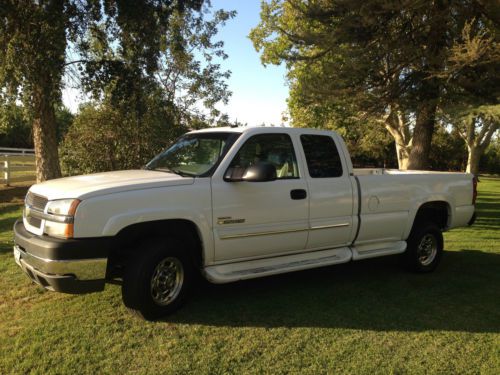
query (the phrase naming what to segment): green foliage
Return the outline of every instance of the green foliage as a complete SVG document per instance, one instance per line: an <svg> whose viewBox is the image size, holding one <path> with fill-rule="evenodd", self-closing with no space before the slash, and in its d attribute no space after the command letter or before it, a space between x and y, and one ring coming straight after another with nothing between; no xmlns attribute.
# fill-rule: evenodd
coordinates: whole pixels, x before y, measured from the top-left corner
<svg viewBox="0 0 500 375"><path fill-rule="evenodd" d="M477 173L486 167L481 167L480 156L484 153L500 126L500 74L500 56L498 27L492 27L492 22L482 22L474 19L464 25L461 36L450 49L451 53L449 57L449 70L446 74L449 82L448 89L444 94L441 102L442 116L446 122L451 123L466 142L469 150L469 162L468 169L473 173ZM488 164L487 169L491 169L492 165Z"/></svg>
<svg viewBox="0 0 500 375"><path fill-rule="evenodd" d="M293 125L329 127L330 119L341 118L347 112L392 127L388 121L395 115L403 115L408 121L405 129L424 129L415 133L410 159L414 158L416 166L425 164L426 155L424 151L430 143L435 121L436 107L443 95L455 90L467 91L474 81L473 70L479 83L476 87L498 87L498 73L494 74L494 56L499 55L493 36L495 29L495 7L492 2L467 1L405 2L374 0L337 1L329 0L306 1L302 0L272 0L262 3L260 24L250 32L250 36L264 64L286 63L290 88L289 107ZM485 37L478 43L464 44L466 30L471 27ZM462 55L465 44L468 58ZM404 142L410 146L409 138Z"/></svg>
<svg viewBox="0 0 500 375"><path fill-rule="evenodd" d="M37 181L60 177L61 174L57 151L57 144L55 108L61 103L61 81L64 70L68 26L75 22L75 13L78 7L68 1L61 0L57 1L3 1L0 10L0 101L14 103L20 100L26 109L32 122L33 143L36 150L36 159L35 164Z"/></svg>
<svg viewBox="0 0 500 375"><path fill-rule="evenodd" d="M335 103L320 105L303 105L299 98L292 92L289 101L293 126L300 127L319 128L333 130L337 131L343 138L348 148L352 160L355 167L378 167L397 168L397 161L394 149L394 141L386 131L370 116L364 115L360 115L353 107L346 104L342 106Z"/></svg>
<svg viewBox="0 0 500 375"><path fill-rule="evenodd" d="M55 115L57 127L57 138L58 144L60 144L68 131L74 120L75 115L67 108L63 106L56 107Z"/></svg>
<svg viewBox="0 0 500 375"><path fill-rule="evenodd" d="M184 3L192 5L196 3L195 10L179 5L184 2L174 1L159 11L154 3L145 2L141 8L123 3L119 12L116 4L109 4L103 8L104 13L91 21L89 32L81 36L76 43L76 52L81 56L75 62L79 69L84 90L91 94L94 100L108 100L109 104L119 108L124 102L136 110L139 116L146 111L140 99L142 86L158 86L162 89L159 93L167 102L175 104L177 108L178 121L189 121L191 117L205 117L198 109L200 103L209 112L204 121L217 122L221 115L215 106L220 102L226 103L230 95L225 79L229 78L230 72L221 70L218 60L228 58L223 49L223 42L214 40L219 28L229 19L235 16L235 12L220 10L211 12L209 5L201 6L201 1ZM162 21L168 16L168 23Z"/></svg>
<svg viewBox="0 0 500 375"><path fill-rule="evenodd" d="M30 116L30 111L23 106L12 103L4 103L0 105L0 146L6 147L33 148L32 126ZM56 124L58 140L60 142L66 133L73 121L74 115L68 109L63 106L57 106L55 112Z"/></svg>
<svg viewBox="0 0 500 375"><path fill-rule="evenodd" d="M430 167L432 170L443 171L464 171L467 164L467 152L465 142L458 133L456 129L454 129L450 132L440 125L436 130L433 137L430 158Z"/></svg>
<svg viewBox="0 0 500 375"><path fill-rule="evenodd" d="M37 103L33 101L33 97L40 91L48 98L50 105L56 105L60 99L61 80L65 61L66 38L65 31L66 27L73 19L75 7L65 1L48 1L41 4L29 1L9 1L1 3L0 12L0 74L1 95L12 99L22 99L25 106L34 112L41 109L36 108Z"/></svg>
<svg viewBox="0 0 500 375"><path fill-rule="evenodd" d="M430 79L429 65L434 57L423 41L439 23L447 22L448 12L439 13L425 3L402 3L373 0L341 2L327 0L319 1L282 1L274 0L262 5L261 24L251 32L250 36L264 63L286 62L293 90L313 102L347 100L362 108L378 113L385 113L388 104L397 101L400 106L406 105L415 108L415 100L423 93L419 91L424 78Z"/></svg>
<svg viewBox="0 0 500 375"><path fill-rule="evenodd" d="M77 43L82 59L79 63L84 90L92 95L93 101L79 113L61 148L63 166L65 174L73 174L141 167L156 154L189 128L197 129L226 120L214 106L220 102L227 102L229 95L225 81L230 73L222 71L216 60L226 58L222 42L214 41L218 28L233 16L235 12L217 11L208 19L209 7L202 7L197 11L171 6L164 15L155 11L148 5L136 12L135 8L126 8L123 14L117 14L113 4L103 11L112 18L94 17L88 35L82 36ZM200 102L209 111L208 115L201 113L197 108ZM98 154L86 152L89 147L96 147L103 151ZM159 25L159 21L168 15L169 24ZM144 40L144 44L139 43L137 39Z"/></svg>
<svg viewBox="0 0 500 375"><path fill-rule="evenodd" d="M500 36L498 27L493 18L489 19L481 18L473 18L465 22L461 31L450 48L447 63L447 71L440 74L449 82L441 104L445 112L449 112L457 117L477 116L482 114L488 116L500 117L500 110L494 106L498 104L500 96L500 76L498 72L500 68L500 50L499 46Z"/></svg>
<svg viewBox="0 0 500 375"><path fill-rule="evenodd" d="M394 140L390 136L384 129L377 124L358 124L354 126L344 129L348 131L343 132L341 128L340 132L346 142L354 167L369 167L398 168L398 162L396 157Z"/></svg>
<svg viewBox="0 0 500 375"><path fill-rule="evenodd" d="M480 164L480 170L487 173L500 174L500 138L496 138L496 139L492 141L488 147L487 147L485 152L482 156Z"/></svg>
<svg viewBox="0 0 500 375"><path fill-rule="evenodd" d="M174 114L175 108L161 100L161 96L153 91L144 98L144 105L149 109L139 116L134 110L127 111L104 102L100 104L87 104L81 108L72 125L68 130L60 149L63 173L67 175L82 174L113 170L140 168L155 155L165 148L169 143L188 129L177 122Z"/></svg>
<svg viewBox="0 0 500 375"><path fill-rule="evenodd" d="M84 90L92 95L93 101L81 110L67 134L61 148L64 174L77 174L120 169L139 168L189 128L196 129L228 120L214 106L220 102L226 102L230 94L225 81L229 76L229 72L222 72L216 58L226 58L222 42L214 41L218 28L233 16L235 12L217 11L208 19L209 7L203 7L198 11L177 8L173 6L164 14L153 11L147 6L137 12L133 9L126 8L124 14L117 14L113 4L103 12L112 18L95 17L92 21L88 34L82 35L77 44L82 60L78 62ZM168 12L169 22L157 29L158 23ZM197 109L199 102L209 111L208 116ZM100 153L88 153L89 148L98 148ZM147 39L142 46L137 40ZM144 17L151 19L143 23Z"/></svg>
<svg viewBox="0 0 500 375"><path fill-rule="evenodd" d="M30 148L34 147L31 133L31 124L24 108L13 103L3 103L0 107L0 146L7 147Z"/></svg>
<svg viewBox="0 0 500 375"><path fill-rule="evenodd" d="M132 111L137 127L149 121L146 95L161 82L165 90L157 93L167 105L169 116L176 115L176 122L183 122L202 115L189 112L201 100L216 122L220 114L215 108L216 103L227 100L229 94L225 80L230 74L221 70L214 57L225 58L222 42L214 42L212 39L220 25L233 16L234 12L216 11L212 19L206 20L210 5L202 0L183 0L93 1L60 0L56 1L3 1L0 10L0 100L11 102L22 101L33 124L34 145L40 158L37 162L37 177L39 181L60 176L57 145L71 121L69 115L56 112L61 100L62 77L66 72L74 82L80 80L84 90L91 93L96 103L105 103L115 111ZM63 124L56 133L57 121ZM197 52L204 58L196 59ZM173 102L176 110L170 110Z"/></svg>

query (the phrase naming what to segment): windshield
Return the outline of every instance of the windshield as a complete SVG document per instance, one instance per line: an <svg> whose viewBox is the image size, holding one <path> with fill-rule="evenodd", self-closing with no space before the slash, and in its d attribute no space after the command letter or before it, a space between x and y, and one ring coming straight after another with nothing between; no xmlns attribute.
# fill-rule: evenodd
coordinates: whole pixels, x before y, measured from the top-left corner
<svg viewBox="0 0 500 375"><path fill-rule="evenodd" d="M213 170L225 154L238 135L237 133L227 133L215 132L213 133L206 133L188 134L178 139L173 145L157 156L146 165L146 169L159 171L172 172L184 176L188 176L197 177L210 175Z"/></svg>

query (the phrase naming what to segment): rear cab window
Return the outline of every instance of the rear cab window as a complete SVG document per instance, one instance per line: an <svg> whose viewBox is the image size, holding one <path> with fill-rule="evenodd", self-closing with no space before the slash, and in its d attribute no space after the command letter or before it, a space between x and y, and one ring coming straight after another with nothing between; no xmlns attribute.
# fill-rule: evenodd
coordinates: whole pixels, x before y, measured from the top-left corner
<svg viewBox="0 0 500 375"><path fill-rule="evenodd" d="M341 158L336 145L332 137L325 135L302 134L300 137L306 160L309 176L312 178L328 178L341 177L343 173Z"/></svg>

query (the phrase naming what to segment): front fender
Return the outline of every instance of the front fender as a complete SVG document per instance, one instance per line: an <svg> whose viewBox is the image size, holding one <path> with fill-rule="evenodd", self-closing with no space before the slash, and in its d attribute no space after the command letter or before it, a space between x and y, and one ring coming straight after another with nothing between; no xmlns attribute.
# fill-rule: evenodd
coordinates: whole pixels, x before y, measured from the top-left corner
<svg viewBox="0 0 500 375"><path fill-rule="evenodd" d="M75 238L96 237L105 237L114 236L129 225L153 221L175 219L189 220L197 226L203 243L206 261L213 259L212 218L210 178L199 178L194 184L186 186L176 186L130 191L94 197L82 201L77 210L75 217Z"/></svg>

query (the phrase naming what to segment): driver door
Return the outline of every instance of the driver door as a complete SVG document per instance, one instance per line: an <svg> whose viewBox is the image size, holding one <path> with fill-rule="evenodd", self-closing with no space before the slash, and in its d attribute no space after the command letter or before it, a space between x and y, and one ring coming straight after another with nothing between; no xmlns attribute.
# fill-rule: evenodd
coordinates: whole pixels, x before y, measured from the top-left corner
<svg viewBox="0 0 500 375"><path fill-rule="evenodd" d="M309 201L307 195L307 185L304 177L300 175L294 144L288 134L273 133L253 135L247 139L231 162L229 168L245 169L260 162L270 163L275 166L277 179L273 181L259 182L226 182L221 176L212 178L213 229L215 246L215 261L224 261L268 257L304 250L307 242Z"/></svg>

